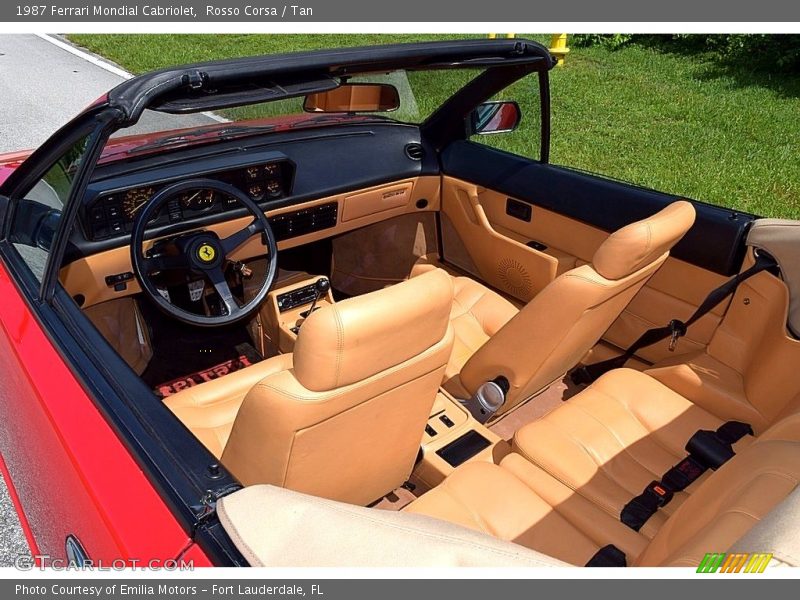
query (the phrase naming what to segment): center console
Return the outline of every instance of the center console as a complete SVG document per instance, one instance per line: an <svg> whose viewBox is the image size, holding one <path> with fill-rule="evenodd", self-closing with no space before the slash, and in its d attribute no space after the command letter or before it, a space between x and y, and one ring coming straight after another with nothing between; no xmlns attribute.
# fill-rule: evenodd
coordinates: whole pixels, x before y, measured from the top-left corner
<svg viewBox="0 0 800 600"><path fill-rule="evenodd" d="M307 278L271 291L261 312L265 345L270 353L292 353L300 328L312 310L316 311L320 308L334 303L329 280L323 276L311 276Z"/></svg>
<svg viewBox="0 0 800 600"><path fill-rule="evenodd" d="M435 401L423 435L422 443L422 455L413 472L413 479L427 487L432 488L436 486L458 466L470 460L481 460L498 463L510 450L508 443L476 420L465 407L444 390L440 390Z"/></svg>

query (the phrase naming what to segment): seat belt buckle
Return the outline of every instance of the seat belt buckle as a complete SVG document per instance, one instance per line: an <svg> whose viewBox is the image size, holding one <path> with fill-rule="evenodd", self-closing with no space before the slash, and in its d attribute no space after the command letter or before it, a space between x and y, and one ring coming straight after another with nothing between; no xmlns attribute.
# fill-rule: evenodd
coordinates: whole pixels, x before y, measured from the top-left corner
<svg viewBox="0 0 800 600"><path fill-rule="evenodd" d="M683 322L677 319L672 319L669 323L668 327L670 328L671 332L670 340L668 348L670 352L674 352L676 348L678 340L686 334L687 328Z"/></svg>
<svg viewBox="0 0 800 600"><path fill-rule="evenodd" d="M731 444L721 440L716 432L707 430L698 430L690 439L687 443L685 448L693 458L703 465L713 470L717 469L735 455Z"/></svg>
<svg viewBox="0 0 800 600"><path fill-rule="evenodd" d="M673 497L673 492L659 481L652 481L645 489L645 493L655 499L656 506L660 508L669 503Z"/></svg>
<svg viewBox="0 0 800 600"><path fill-rule="evenodd" d="M661 480L672 492L681 491L685 489L704 474L707 468L698 460L694 457L690 455L682 460L663 475Z"/></svg>

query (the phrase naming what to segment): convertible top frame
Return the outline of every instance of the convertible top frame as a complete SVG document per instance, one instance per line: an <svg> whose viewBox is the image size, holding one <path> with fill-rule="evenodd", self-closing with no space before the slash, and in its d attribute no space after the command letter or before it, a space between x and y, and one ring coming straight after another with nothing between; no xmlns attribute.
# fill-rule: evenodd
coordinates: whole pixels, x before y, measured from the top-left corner
<svg viewBox="0 0 800 600"><path fill-rule="evenodd" d="M156 71L127 80L110 91L107 97L107 104L122 111L121 128L135 123L145 109L174 113L191 113L308 94L317 90L331 89L331 79L359 74L400 70L416 70L526 66L525 72L550 70L556 63L547 49L539 43L524 39L459 40L358 47L251 57L200 63Z"/></svg>

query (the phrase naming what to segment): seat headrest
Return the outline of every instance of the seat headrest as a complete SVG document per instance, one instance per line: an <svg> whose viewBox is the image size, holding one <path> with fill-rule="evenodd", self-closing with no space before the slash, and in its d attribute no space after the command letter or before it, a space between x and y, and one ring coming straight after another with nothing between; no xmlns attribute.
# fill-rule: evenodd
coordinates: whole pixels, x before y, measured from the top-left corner
<svg viewBox="0 0 800 600"><path fill-rule="evenodd" d="M400 364L424 352L446 337L453 298L453 285L451 277L440 268L390 287L326 306L316 311L302 324L294 352L294 370L296 379L307 389L314 391L326 391L355 383Z"/></svg>
<svg viewBox="0 0 800 600"><path fill-rule="evenodd" d="M612 233L596 251L592 261L594 269L602 276L611 280L621 279L645 267L669 251L684 235L694 223L696 213L692 204L686 201L676 201L649 218L630 224Z"/></svg>

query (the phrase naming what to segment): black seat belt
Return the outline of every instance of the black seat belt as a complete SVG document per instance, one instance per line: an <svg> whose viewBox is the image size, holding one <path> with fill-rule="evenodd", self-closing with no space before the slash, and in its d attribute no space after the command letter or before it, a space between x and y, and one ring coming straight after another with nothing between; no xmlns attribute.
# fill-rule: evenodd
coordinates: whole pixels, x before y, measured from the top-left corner
<svg viewBox="0 0 800 600"><path fill-rule="evenodd" d="M627 567L626 556L619 548L612 544L609 544L599 549L591 559L586 563L585 567Z"/></svg>
<svg viewBox="0 0 800 600"><path fill-rule="evenodd" d="M776 260L764 252L759 252L756 256L756 263L748 269L738 274L711 292L686 322L675 319L671 320L667 326L648 330L641 335L622 355L576 369L571 374L572 381L576 384L590 384L605 373L616 368L620 368L641 349L668 338L671 340L669 350L674 351L678 339L684 336L690 326L714 308L726 298L734 293L741 283L760 272L777 266Z"/></svg>
<svg viewBox="0 0 800 600"><path fill-rule="evenodd" d="M753 435L753 430L749 424L736 421L729 421L720 426L716 431L699 430L690 438L685 448L689 455L671 468L657 481L651 482L640 495L635 497L623 507L620 516L621 521L637 532L656 511L670 502L675 493L685 489L709 469L715 470L735 455L732 446L746 435Z"/></svg>

